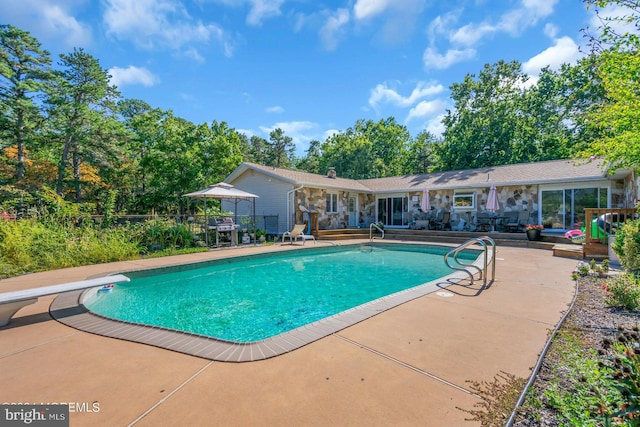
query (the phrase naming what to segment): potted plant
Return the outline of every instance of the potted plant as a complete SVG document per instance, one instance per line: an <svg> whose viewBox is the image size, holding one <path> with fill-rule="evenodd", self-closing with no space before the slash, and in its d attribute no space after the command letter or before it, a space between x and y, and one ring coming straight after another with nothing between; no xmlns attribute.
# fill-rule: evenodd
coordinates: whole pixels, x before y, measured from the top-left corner
<svg viewBox="0 0 640 427"><path fill-rule="evenodd" d="M543 225L539 224L527 224L526 227L526 231L527 237L529 241L536 241L541 239L541 231L545 229L544 228Z"/></svg>

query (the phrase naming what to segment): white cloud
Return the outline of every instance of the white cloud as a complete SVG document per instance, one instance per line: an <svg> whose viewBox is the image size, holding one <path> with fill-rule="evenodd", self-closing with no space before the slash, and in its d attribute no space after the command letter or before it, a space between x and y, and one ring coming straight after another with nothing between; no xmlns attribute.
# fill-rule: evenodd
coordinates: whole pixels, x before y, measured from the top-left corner
<svg viewBox="0 0 640 427"><path fill-rule="evenodd" d="M442 122L446 114L442 114L429 120L424 126L427 131L437 137L441 137L445 131L445 127Z"/></svg>
<svg viewBox="0 0 640 427"><path fill-rule="evenodd" d="M456 29L454 25L465 13L461 10L456 10L445 15L436 17L430 24L428 30L431 46L434 46L437 35L445 35L453 45L451 49L455 54L462 51L460 47L472 47L477 45L484 39L501 32L507 33L511 35L517 35L534 25L544 18L552 14L558 0L522 0L520 5L504 12L495 20L487 18L479 22L473 22L467 23ZM548 28L544 31L550 32L553 28Z"/></svg>
<svg viewBox="0 0 640 427"><path fill-rule="evenodd" d="M464 46L474 46L483 38L487 35L496 32L496 27L487 23L482 23L480 24L468 24L458 29L451 35L450 40L453 43Z"/></svg>
<svg viewBox="0 0 640 427"><path fill-rule="evenodd" d="M522 0L522 3L527 12L533 15L537 18L542 18L551 15L553 12L555 4L557 4L559 0Z"/></svg>
<svg viewBox="0 0 640 427"><path fill-rule="evenodd" d="M280 7L284 2L284 0L250 0L251 8L246 20L249 25L260 25L264 19L281 15Z"/></svg>
<svg viewBox="0 0 640 427"><path fill-rule="evenodd" d="M116 66L108 70L108 72L111 76L110 83L120 87L127 85L135 85L140 84L148 87L153 86L159 82L159 79L144 67L140 68L134 66L130 66L126 68L121 68Z"/></svg>
<svg viewBox="0 0 640 427"><path fill-rule="evenodd" d="M69 10L74 5L67 2L45 2L41 0L2 0L0 4L0 14L3 24L10 24L19 28L28 29L32 35L41 40L44 48L51 50L53 46L59 44L58 48L62 51L67 51L75 47L90 47L94 41L91 27L75 18Z"/></svg>
<svg viewBox="0 0 640 427"><path fill-rule="evenodd" d="M228 48L229 38L223 29L214 24L205 24L199 21L195 21L188 13L183 4L175 0L105 0L105 10L103 18L108 33L119 39L128 39L138 46L146 49L165 48L179 49L192 43L198 43L207 44L212 37L225 47L225 54L230 55Z"/></svg>
<svg viewBox="0 0 640 427"><path fill-rule="evenodd" d="M205 62L205 58L201 55L197 49L193 48L189 48L184 51L184 55L189 58L192 59L197 62L203 63Z"/></svg>
<svg viewBox="0 0 640 427"><path fill-rule="evenodd" d="M524 72L532 76L538 76L541 69L548 66L553 70L558 70L563 63L574 64L584 55L579 50L578 45L569 37L562 37L555 40L553 45L523 63L522 67Z"/></svg>
<svg viewBox="0 0 640 427"><path fill-rule="evenodd" d="M544 34L548 37L552 39L556 38L559 30L556 26L550 23L547 23L544 28Z"/></svg>
<svg viewBox="0 0 640 427"><path fill-rule="evenodd" d="M320 30L320 37L326 50L335 50L338 43L338 39L344 30L344 26L350 21L350 15L348 9L338 9L328 17L325 23Z"/></svg>
<svg viewBox="0 0 640 427"><path fill-rule="evenodd" d="M91 30L89 26L81 23L69 14L58 5L40 5L39 3L38 8L42 14L45 22L43 24L49 27L55 33L63 35L66 45L76 47L90 44L91 36Z"/></svg>
<svg viewBox="0 0 640 427"><path fill-rule="evenodd" d="M394 0L357 0L354 6L354 14L355 18L359 20L371 18L384 12L390 5L394 3Z"/></svg>
<svg viewBox="0 0 640 427"><path fill-rule="evenodd" d="M441 84L434 84L428 85L424 82L418 82L409 96L404 97L394 90L389 88L386 82L378 85L371 91L368 104L375 108L378 104L385 103L391 104L400 107L408 107L413 105L421 99L430 96L438 94L445 90Z"/></svg>
<svg viewBox="0 0 640 427"><path fill-rule="evenodd" d="M435 48L429 47L425 49L423 56L423 62L426 69L446 69L455 63L474 58L477 50L469 48L460 50L461 49L450 49L443 55L436 51Z"/></svg>
<svg viewBox="0 0 640 427"><path fill-rule="evenodd" d="M272 113L279 114L284 112L284 108L280 106L273 106L266 108L265 112L266 111L268 113Z"/></svg>
<svg viewBox="0 0 640 427"><path fill-rule="evenodd" d="M435 114L440 113L446 108L446 104L443 100L435 99L437 100L426 101L422 101L415 106L416 107L411 108L405 122L408 122L413 119L429 117Z"/></svg>
<svg viewBox="0 0 640 427"><path fill-rule="evenodd" d="M501 30L511 34L517 35L526 29L536 24L541 19L545 18L553 13L554 7L558 0L522 0L522 6L508 11L502 15L499 22L496 27Z"/></svg>
<svg viewBox="0 0 640 427"><path fill-rule="evenodd" d="M213 0L218 3L233 7L241 7L245 5L249 5L249 11L246 18L246 22L248 25L257 26L261 25L263 21L269 18L281 15L281 7L285 2L285 0Z"/></svg>

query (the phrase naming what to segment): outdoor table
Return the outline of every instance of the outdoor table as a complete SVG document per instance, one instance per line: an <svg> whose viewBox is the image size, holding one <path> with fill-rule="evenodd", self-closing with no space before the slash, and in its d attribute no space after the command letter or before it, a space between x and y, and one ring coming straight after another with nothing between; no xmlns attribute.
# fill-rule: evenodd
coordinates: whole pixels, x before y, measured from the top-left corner
<svg viewBox="0 0 640 427"><path fill-rule="evenodd" d="M489 216L490 223L491 225L490 232L495 232L496 230L496 226L497 220L503 220L507 218L508 217L504 216L497 215L495 216Z"/></svg>

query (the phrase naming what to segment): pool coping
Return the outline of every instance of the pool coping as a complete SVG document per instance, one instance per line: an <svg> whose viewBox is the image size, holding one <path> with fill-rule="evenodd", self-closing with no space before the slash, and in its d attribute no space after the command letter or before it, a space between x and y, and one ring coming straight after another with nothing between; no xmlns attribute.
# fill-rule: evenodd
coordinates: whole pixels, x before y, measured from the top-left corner
<svg viewBox="0 0 640 427"><path fill-rule="evenodd" d="M49 309L51 316L59 322L76 329L98 335L157 347L210 360L228 362L246 362L263 360L285 354L342 330L400 305L468 279L468 275L460 271L454 271L448 275L426 283L382 297L320 320L263 340L248 343L227 341L197 334L155 326L144 325L107 318L90 312L82 303L83 299L91 293L96 292L97 288L75 291L61 294L54 299ZM473 264L481 268L483 255L481 252ZM494 251L489 251L488 265L495 260Z"/></svg>

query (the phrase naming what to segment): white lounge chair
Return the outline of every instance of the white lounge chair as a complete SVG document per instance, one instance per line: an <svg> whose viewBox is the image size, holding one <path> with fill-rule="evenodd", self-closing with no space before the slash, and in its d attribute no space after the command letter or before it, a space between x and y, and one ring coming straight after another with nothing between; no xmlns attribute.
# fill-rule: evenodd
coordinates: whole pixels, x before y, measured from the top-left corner
<svg viewBox="0 0 640 427"><path fill-rule="evenodd" d="M284 243L286 237L288 236L291 244L299 239L302 239L303 243L306 243L306 240L313 240L315 245L315 238L313 235L304 233L304 229L308 226L305 224L296 224L292 230L284 232L282 236L282 243Z"/></svg>

